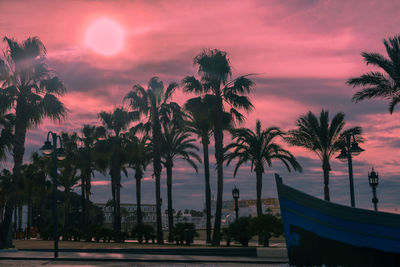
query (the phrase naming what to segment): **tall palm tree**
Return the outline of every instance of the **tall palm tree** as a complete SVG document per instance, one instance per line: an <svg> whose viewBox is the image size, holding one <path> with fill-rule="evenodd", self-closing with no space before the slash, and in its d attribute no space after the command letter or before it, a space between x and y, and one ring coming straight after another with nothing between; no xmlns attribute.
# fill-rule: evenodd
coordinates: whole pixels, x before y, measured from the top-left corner
<svg viewBox="0 0 400 267"><path fill-rule="evenodd" d="M275 138L283 136L283 132L278 127L272 127L262 130L261 123L258 119L256 125L256 130L254 133L251 129L243 128L233 129L231 132L234 142L228 145L224 150L229 151L225 156L228 166L233 159L238 159L234 172L234 176L236 176L238 170L241 165L248 162L251 162L251 171L255 170L256 176L257 216L262 216L262 204L261 200L262 188L262 177L266 165L271 168L273 160L279 160L286 166L289 172L291 171L291 167L296 171L302 171L302 168L293 155L289 151L282 148L282 146L275 142Z"/></svg>
<svg viewBox="0 0 400 267"><path fill-rule="evenodd" d="M355 127L345 131L342 130L345 124L345 117L344 113L340 112L335 115L331 121L329 119L329 111L322 110L318 119L310 110L306 115L300 116L297 121L297 129L289 131L286 140L289 144L303 147L317 154L322 162L322 166L324 182L324 199L330 202L329 183L329 173L331 170L330 160L334 154L344 147L345 137L346 133L351 131L360 138L361 133L361 127Z"/></svg>
<svg viewBox="0 0 400 267"><path fill-rule="evenodd" d="M163 82L157 77L153 77L149 80L147 90L138 84L134 85L132 91L125 96L124 100L129 102L132 109L141 113L141 115L148 116L148 126L150 124L152 140L153 164L153 168L155 180L156 202L157 232L157 240L158 244L164 244L163 236L161 214L161 206L160 183L161 172L162 168L161 163L161 125L160 118L163 112L171 109L178 104L171 102L169 103L171 97L178 85L177 83L170 83L166 89L165 88Z"/></svg>
<svg viewBox="0 0 400 267"><path fill-rule="evenodd" d="M101 127L94 126L85 124L81 130L81 136L79 139L82 145L78 150L77 156L78 160L78 169L80 170L81 186L81 192L82 220L82 224L87 226L87 211L89 206L91 190L91 178L94 173L95 167L95 163L94 159L93 154L94 147L97 140L102 135L101 131L102 131Z"/></svg>
<svg viewBox="0 0 400 267"><path fill-rule="evenodd" d="M169 238L168 236L169 242L173 242L173 219L172 196L172 172L174 165L174 160L180 159L185 161L198 172L198 168L194 160L201 162L200 157L193 151L198 151L198 147L194 145L195 139L191 138L189 132L181 128L175 127L163 127L164 129L161 140L161 159L162 163L166 169L167 179L167 187L168 209L168 216Z"/></svg>
<svg viewBox="0 0 400 267"><path fill-rule="evenodd" d="M362 52L361 54L366 64L375 66L383 70L383 72L377 71L373 71L363 74L359 77L348 79L347 84L351 85L354 87L361 87L363 89L354 94L352 100L356 102L366 99L377 98L383 98L389 100L389 112L392 114L396 105L400 102L400 60L399 62L400 54L400 34L392 38L384 39L383 41L388 57L386 57L378 53L374 53Z"/></svg>
<svg viewBox="0 0 400 267"><path fill-rule="evenodd" d="M142 224L143 218L141 208L141 181L147 166L150 164L152 158L152 154L150 146L150 141L149 136L145 135L141 137L137 137L135 128L131 128L129 132L129 141L127 147L128 159L128 163L131 168L135 171L136 190L137 210L136 217L137 221L137 225ZM141 240L138 241L141 242Z"/></svg>
<svg viewBox="0 0 400 267"><path fill-rule="evenodd" d="M121 107L117 107L111 112L103 112L99 113L99 117L104 127L107 131L105 141L97 143L99 150L103 156L103 170L108 167L111 178L112 195L114 207L114 230L116 235L116 239L119 241L121 229L120 197L121 179L121 173L122 171L126 172L123 165L126 163L125 137L124 131L126 131L132 122L139 119L139 113L135 111L134 112L130 112Z"/></svg>
<svg viewBox="0 0 400 267"><path fill-rule="evenodd" d="M189 99L185 104L185 108L187 115L186 127L188 131L197 135L202 145L203 151L203 159L205 182L206 224L206 243L211 243L211 192L210 181L209 158L208 146L210 142L210 137L214 128L214 123L213 118L215 106L215 95L206 94L204 97L197 97ZM224 117L224 124L226 124L224 128L229 128L231 117L229 113L225 112Z"/></svg>
<svg viewBox="0 0 400 267"><path fill-rule="evenodd" d="M24 152L25 138L27 130L38 126L46 116L51 119L60 121L66 114L66 110L63 104L57 97L65 92L65 87L61 80L57 77L52 75L45 63L46 50L43 44L37 37L29 38L21 43L9 38L5 37L4 41L7 45L4 59L0 59L0 82L2 82L0 93L0 113L3 114L9 110L15 115L15 120L13 144L13 152L14 162L13 173L14 177L9 200L6 207L5 221L0 232L0 247L10 247L12 244L10 232L11 219L16 193L17 185L21 178L21 168Z"/></svg>
<svg viewBox="0 0 400 267"><path fill-rule="evenodd" d="M65 132L61 133L62 142L63 142L66 154L66 158L60 163L60 175L58 175L58 184L64 188L64 231L68 228L70 224L68 220L70 212L70 194L81 178L77 176L78 166L77 158L78 150L78 136L75 132L70 134Z"/></svg>
<svg viewBox="0 0 400 267"><path fill-rule="evenodd" d="M230 80L231 76L231 66L226 53L218 50L205 49L198 55L194 59L194 64L198 65L198 72L201 77L200 81L193 76L183 78L184 92L194 92L198 94L203 94L210 93L216 97L215 102L215 110L213 118L214 123L215 156L217 164L217 201L212 245L220 245L220 240L221 217L223 194L223 122L224 102L230 107L230 112L233 118L241 122L245 117L236 109L243 109L249 112L253 107L249 99L246 95L250 92L254 84L247 76L243 76Z"/></svg>

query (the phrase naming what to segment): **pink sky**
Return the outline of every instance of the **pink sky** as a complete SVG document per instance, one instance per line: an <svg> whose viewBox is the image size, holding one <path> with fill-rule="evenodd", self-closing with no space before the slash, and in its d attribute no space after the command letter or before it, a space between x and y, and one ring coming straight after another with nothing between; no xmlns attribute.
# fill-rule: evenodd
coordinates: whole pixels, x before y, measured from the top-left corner
<svg viewBox="0 0 400 267"><path fill-rule="evenodd" d="M66 84L68 92L62 99L71 112L62 126L47 121L38 129L31 132L28 136L27 156L40 147L48 130L78 131L83 123L99 124L97 113L120 105L123 97L135 83L145 84L150 77L158 76L166 83L180 80L185 76L197 73L192 58L204 48L217 48L227 52L233 66L234 75L257 73L253 77L257 85L251 97L256 110L249 114L245 126L254 128L256 119L260 119L264 127L278 126L285 130L293 128L298 117L310 110L318 114L322 108L329 110L332 115L340 111L345 112L349 126L363 126L367 142L361 146L367 150L354 160L356 205L371 209L371 191L367 183L367 173L373 165L382 178L378 191L379 205L387 210L393 209L400 206L400 192L398 151L400 147L400 133L399 112L389 115L386 102L380 100L366 101L356 104L350 101L355 91L344 83L347 79L372 69L365 66L360 55L361 51L384 53L382 39L399 34L398 25L400 3L392 1L294 1L185 1L1 1L0 35L23 40L30 36L39 36L48 50L48 64ZM289 184L322 198L322 179L321 164L313 154L300 148L291 148L304 168L304 174L288 174L278 162L265 173L263 196L275 196L275 186L272 177L272 172L279 171ZM89 26L99 18L108 18L120 24L125 35L122 50L113 56L104 56L95 52L85 44L85 33ZM202 208L203 173L195 174L183 164L174 173L174 200L177 208ZM331 196L333 201L349 204L347 165L332 159ZM235 183L241 190L242 199L255 198L255 176L244 167L236 179L232 178L232 168L226 168L225 199L231 199L230 192ZM93 200L105 201L112 197L107 181L109 177L98 174L95 179ZM131 176L123 181L122 202L134 202L134 184ZM153 181L148 174L143 183L144 202L153 203L154 190ZM179 90L173 99L181 104L189 97ZM213 174L213 195L216 188L214 172Z"/></svg>

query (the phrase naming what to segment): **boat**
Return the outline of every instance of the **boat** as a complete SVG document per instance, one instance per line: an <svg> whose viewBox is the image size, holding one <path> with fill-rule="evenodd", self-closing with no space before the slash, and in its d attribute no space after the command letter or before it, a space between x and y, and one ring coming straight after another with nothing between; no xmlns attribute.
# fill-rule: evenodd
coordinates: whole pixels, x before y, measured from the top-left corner
<svg viewBox="0 0 400 267"><path fill-rule="evenodd" d="M296 266L400 266L400 215L345 206L320 199L304 193L284 184L280 176L275 174L282 219L286 241L289 264Z"/></svg>

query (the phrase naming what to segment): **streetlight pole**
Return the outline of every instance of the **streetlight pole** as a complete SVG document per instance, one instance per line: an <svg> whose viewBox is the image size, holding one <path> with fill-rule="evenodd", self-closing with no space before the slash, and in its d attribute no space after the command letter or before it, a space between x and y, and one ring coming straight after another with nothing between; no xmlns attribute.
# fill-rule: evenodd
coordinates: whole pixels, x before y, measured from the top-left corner
<svg viewBox="0 0 400 267"><path fill-rule="evenodd" d="M359 147L354 135L354 132L350 132L346 134L346 146L342 149L340 154L337 158L343 162L347 160L348 162L349 179L350 189L351 207L355 207L354 187L353 176L352 156L356 156L358 155L365 150ZM351 137L353 137L353 142L351 142Z"/></svg>
<svg viewBox="0 0 400 267"><path fill-rule="evenodd" d="M238 188L236 188L236 185L235 187L232 191L232 195L234 199L235 203L235 209L236 219L237 221L239 217L238 212L239 212L238 201L240 193Z"/></svg>
<svg viewBox="0 0 400 267"><path fill-rule="evenodd" d="M378 173L375 172L373 168L372 169L371 173L368 173L368 177L369 183L372 189L373 195L372 201L374 206L374 210L377 211L378 211L377 205L378 201L378 199L376 193L376 189L379 183L379 177Z"/></svg>
<svg viewBox="0 0 400 267"><path fill-rule="evenodd" d="M48 155L52 154L53 164L52 174L53 178L53 211L54 229L53 233L54 245L54 258L58 258L58 241L59 237L58 228L58 217L57 194L57 176L58 160L64 160L66 156L64 150L62 146L62 141L60 136L50 130L47 135L47 139L44 144L44 145L41 149L44 154ZM57 148L57 139L60 143L60 148ZM49 141L51 135L53 144Z"/></svg>

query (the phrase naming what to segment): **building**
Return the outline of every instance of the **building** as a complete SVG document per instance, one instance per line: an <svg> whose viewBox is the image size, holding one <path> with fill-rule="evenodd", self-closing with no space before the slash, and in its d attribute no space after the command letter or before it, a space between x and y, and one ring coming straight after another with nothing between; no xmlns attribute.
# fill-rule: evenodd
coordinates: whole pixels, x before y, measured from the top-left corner
<svg viewBox="0 0 400 267"><path fill-rule="evenodd" d="M223 225L227 225L231 223L235 220L235 200L224 200L222 206L222 213L221 222ZM256 202L255 198L251 200L238 200L239 212L239 216L250 216L254 217L257 216ZM263 213L267 213L280 217L280 211L279 200L276 198L261 198L262 204L262 209ZM213 216L215 214L216 206L216 201L212 199L211 206L211 212Z"/></svg>
<svg viewBox="0 0 400 267"><path fill-rule="evenodd" d="M137 205L135 204L121 203L121 223L122 231L126 232L130 232L136 224L137 220ZM143 223L152 225L155 229L156 225L156 204L141 204L141 207ZM105 226L112 227L113 221L113 207L104 203L96 203L95 205L99 207L103 210L105 218L105 223L104 221Z"/></svg>

